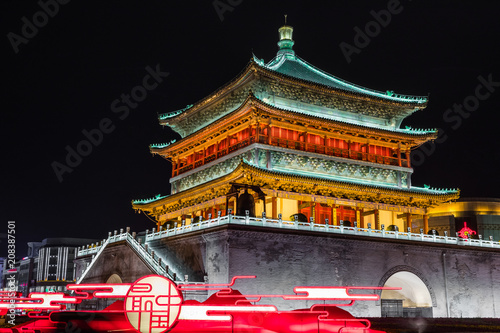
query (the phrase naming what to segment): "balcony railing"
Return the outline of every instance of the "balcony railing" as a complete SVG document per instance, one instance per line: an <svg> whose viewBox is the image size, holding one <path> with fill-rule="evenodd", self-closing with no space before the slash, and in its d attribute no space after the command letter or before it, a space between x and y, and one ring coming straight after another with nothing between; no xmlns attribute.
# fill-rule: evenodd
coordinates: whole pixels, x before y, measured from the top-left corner
<svg viewBox="0 0 500 333"><path fill-rule="evenodd" d="M166 265L150 250L148 243L152 241L212 228L223 225L231 224L262 227L267 228L317 232L317 233L355 235L369 238L396 239L424 243L434 243L438 244L490 248L500 249L500 242L492 239L483 240L481 236L477 239L444 236L434 234L414 233L407 231L389 231L384 229L358 228L355 221L353 226L344 226L341 221L340 225L320 224L312 222L289 221L280 219L269 219L264 216L257 218L245 216L235 216L230 214L226 216L219 216L215 218L157 232L146 231L144 245L127 231L113 234L109 233L108 238L99 244L85 246L77 250L77 257L92 255L92 259L76 283L80 283L93 266L107 245L115 242L126 241L157 273L176 280L181 276L175 273Z"/></svg>
<svg viewBox="0 0 500 333"><path fill-rule="evenodd" d="M228 215L226 216L219 216L213 219L202 221L187 225L152 233L146 234L146 243L155 240L207 229L221 225L232 224L255 226L270 228L309 231L321 233L328 233L354 235L376 238L397 239L421 242L428 242L433 243L480 247L500 248L500 242L491 240L476 239L465 239L458 237L453 237L437 235L429 235L422 232L418 233L414 233L407 231L390 231L383 229L361 228L354 226L349 226L311 223L295 221L288 221L280 219L271 219L264 217L259 218Z"/></svg>
<svg viewBox="0 0 500 333"><path fill-rule="evenodd" d="M208 163L256 142L269 145L297 150L322 154L358 160L387 165L408 167L408 161L405 159L399 159L396 157L385 156L354 150L339 148L293 140L285 139L278 137L263 135L251 136L228 146L227 148L221 149L205 157L202 157L195 161L188 164L180 164L173 171L173 176L176 176Z"/></svg>

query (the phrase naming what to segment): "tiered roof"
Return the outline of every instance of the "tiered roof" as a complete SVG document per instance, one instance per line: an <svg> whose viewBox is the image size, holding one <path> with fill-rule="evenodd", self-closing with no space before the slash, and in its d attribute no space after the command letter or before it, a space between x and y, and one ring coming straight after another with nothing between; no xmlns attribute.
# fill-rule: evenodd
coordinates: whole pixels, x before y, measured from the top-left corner
<svg viewBox="0 0 500 333"><path fill-rule="evenodd" d="M190 135L241 106L251 89L256 97L264 102L285 110L297 112L334 121L340 121L375 128L381 128L398 132L403 119L414 112L425 108L428 102L428 97L398 94L391 91L379 91L360 86L341 79L310 64L296 55L292 48L294 42L283 37L291 38L291 31L285 31L279 43L280 49L274 59L267 63L253 56L247 66L236 78L207 97L194 104L175 111L159 115L160 125L169 126L183 137ZM404 130L408 133L421 132L418 130ZM285 26L281 29L290 30L293 28Z"/></svg>
<svg viewBox="0 0 500 333"><path fill-rule="evenodd" d="M356 136L375 137L402 142L410 148L437 137L437 131L407 128L399 128L403 119L414 112L426 108L429 99L424 96L413 96L373 90L348 82L317 68L295 55L293 50L292 27L285 26L280 29L279 51L274 59L267 63L253 56L244 70L233 80L199 102L176 111L159 115L160 124L171 128L184 138L178 142L150 145L151 152L170 158L216 137L226 131L228 126L237 122L248 121L251 113L293 122L300 122L332 132L338 131L342 133L351 132ZM260 186L313 195L320 193L333 197L425 208L441 202L458 199L459 189L435 189L427 187L382 186L358 181L348 181L306 173L299 175L278 170L262 169L243 160L240 165L227 174L211 181L169 196L157 196L150 199L133 201L133 208L149 211L155 215L176 210L220 197L226 193L232 182L256 182Z"/></svg>
<svg viewBox="0 0 500 333"><path fill-rule="evenodd" d="M168 196L162 196L158 195L153 198L142 200L132 200L133 209L145 210L156 215L169 213L191 206L201 209L200 204L206 203L210 205L210 201L225 195L233 182L262 186L291 193L299 193L311 195L322 195L327 197L376 202L384 204L394 204L420 208L427 208L448 201L458 199L459 189L439 189L427 187L396 188L389 186L378 186L371 184L362 184L358 182L342 181L314 175L299 175L269 170L252 165L243 159L238 167L229 174L218 178L185 191Z"/></svg>
<svg viewBox="0 0 500 333"><path fill-rule="evenodd" d="M355 132L357 133L362 132L364 136L383 136L388 140L403 141L407 141L413 146L417 146L421 144L437 137L437 131L433 129L415 129L407 128L394 130L367 126L363 123L353 124L328 115L324 115L312 112L305 112L299 109L281 108L263 101L258 98L250 91L246 99L239 107L195 132L185 137L179 141L173 140L170 142L150 145L150 149L153 154L159 154L167 158L175 154L174 152L181 148L185 150L202 144L208 139L204 137L216 138L218 134L212 131L217 128L221 133L225 132L228 125L234 123L235 118L240 118L251 112L252 107L258 109L260 114L278 117L289 120L306 122L311 125L330 131L341 131L345 133ZM201 132L206 132L209 134L205 135ZM191 145L186 143L192 141Z"/></svg>

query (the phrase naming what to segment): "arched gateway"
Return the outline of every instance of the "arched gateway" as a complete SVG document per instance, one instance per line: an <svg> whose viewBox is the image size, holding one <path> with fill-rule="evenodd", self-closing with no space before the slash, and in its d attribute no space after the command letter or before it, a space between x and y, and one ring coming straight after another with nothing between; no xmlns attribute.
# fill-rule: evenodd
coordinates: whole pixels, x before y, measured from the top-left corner
<svg viewBox="0 0 500 333"><path fill-rule="evenodd" d="M424 281L418 276L419 274L409 267L399 267L388 272L384 277L381 284L385 287L389 287L402 288L399 290L383 290L381 294L381 317L433 317L433 306L436 306L432 291Z"/></svg>
<svg viewBox="0 0 500 333"><path fill-rule="evenodd" d="M118 274L115 273L111 275L106 281L107 284L118 284L123 283L122 279L121 278Z"/></svg>

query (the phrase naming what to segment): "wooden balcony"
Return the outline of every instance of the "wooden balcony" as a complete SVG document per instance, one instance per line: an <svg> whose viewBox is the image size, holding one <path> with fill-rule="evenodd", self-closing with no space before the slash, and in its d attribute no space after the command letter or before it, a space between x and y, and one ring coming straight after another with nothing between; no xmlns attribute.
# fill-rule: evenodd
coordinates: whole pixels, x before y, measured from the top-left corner
<svg viewBox="0 0 500 333"><path fill-rule="evenodd" d="M239 150L256 142L273 146L314 153L323 154L329 156L333 156L381 164L396 166L408 167L408 160L396 157L385 156L359 151L309 143L301 141L291 140L262 134L257 136L251 136L235 143L230 144L227 148L221 149L197 160L188 164L180 163L173 168L173 176L176 176L211 162L228 154Z"/></svg>

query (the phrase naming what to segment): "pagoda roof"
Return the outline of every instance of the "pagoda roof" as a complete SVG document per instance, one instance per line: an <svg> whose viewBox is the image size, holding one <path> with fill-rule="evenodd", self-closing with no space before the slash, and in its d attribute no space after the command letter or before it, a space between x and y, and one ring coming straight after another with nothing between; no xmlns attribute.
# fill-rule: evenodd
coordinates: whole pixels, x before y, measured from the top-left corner
<svg viewBox="0 0 500 333"><path fill-rule="evenodd" d="M359 200L392 204L396 203L410 206L427 207L459 198L459 189L438 189L427 186L421 187L398 187L387 185L375 185L354 180L340 180L329 177L323 177L316 174L298 174L289 172L270 170L254 166L242 159L240 163L232 172L211 181L169 196L157 196L153 198L144 200L132 200L133 209L150 210L160 205L187 206L210 200L226 193L217 189L224 185L228 186L230 182L236 181L252 185L259 184L258 186L270 186L274 189L282 188L297 193L306 193L310 192L329 193L327 196L342 198L343 197L361 199Z"/></svg>
<svg viewBox="0 0 500 333"><path fill-rule="evenodd" d="M197 108L205 104L208 100L212 100L225 90L240 82L250 74L258 70L260 74L264 74L268 71L283 77L300 80L340 91L352 93L358 96L365 96L374 98L380 100L405 104L414 104L419 105L423 108L428 102L428 96L418 96L397 94L392 91L388 91L384 92L363 87L339 78L320 69L310 64L294 54L282 54L278 53L276 57L266 64L260 59L253 55L249 63L236 78L220 88L212 94L196 103L174 111L163 113L158 115L159 121L177 117L182 114Z"/></svg>
<svg viewBox="0 0 500 333"><path fill-rule="evenodd" d="M324 71L310 64L298 56L293 52L279 52L275 57L265 65L263 60L259 59L254 56L255 63L264 68L274 72L298 79L315 83L328 87L353 93L375 97L385 100L403 103L413 103L425 105L428 101L428 96L417 96L397 94L392 91L385 92L371 89L346 81Z"/></svg>
<svg viewBox="0 0 500 333"><path fill-rule="evenodd" d="M263 106L277 110L282 111L290 112L294 114L303 114L307 116L323 120L329 120L342 125L354 125L360 129L370 129L379 131L387 133L401 133L411 135L422 135L437 134L437 129L432 128L430 129L422 129L412 128L407 125L404 129L398 128L382 128L378 126L374 126L366 123L362 121L353 121L355 120L348 121L341 119L334 114L327 114L304 110L304 109L294 107L290 105L284 106L285 105L276 106L269 103L252 94L249 94L257 100Z"/></svg>
<svg viewBox="0 0 500 333"><path fill-rule="evenodd" d="M373 90L352 84L337 78L318 69L295 56L294 60L290 60L290 55L284 56L278 56L267 65L254 57L240 74L234 79L208 96L195 103L171 112L159 114L158 118L161 125L170 127L184 137L194 132L232 111L235 107L228 106L227 110L214 112L208 109L228 96L236 90L248 84L250 90L253 84L258 91L256 95L263 94L259 85L263 77L274 81L278 81L282 84L305 87L321 95L354 101L367 104L357 104L357 110L332 110L336 113L353 114L351 118L358 117L358 123L363 122L363 117L372 117L384 122L394 118L394 123L390 125L378 125L387 128L391 127L397 128L404 118L416 111L427 107L428 97L403 95ZM188 118L197 117L201 114L207 114L211 115L209 120L199 122L194 126ZM303 108L297 107L293 109L298 112L307 113ZM323 107L323 112L317 111L318 115L325 114L329 107ZM387 108L382 114L376 108ZM189 122L188 128L183 127L183 122ZM349 123L357 123L353 120L348 120ZM365 105L372 105L377 107L369 107Z"/></svg>
<svg viewBox="0 0 500 333"><path fill-rule="evenodd" d="M322 114L315 112L307 112L298 108L282 106L278 107L270 104L262 100L250 91L244 102L232 112L191 134L180 141L172 140L171 142L150 144L151 153L159 153L166 148L173 149L181 145L191 138L195 138L204 131L214 129L220 129L224 127L224 123L237 114L241 117L241 111L249 108L253 106L267 113L282 117L288 117L297 119L304 118L317 125L321 124L325 125L325 120L329 121L331 125L339 128L339 130L347 131L351 129L366 131L368 134L389 135L401 140L415 140L423 142L437 137L437 129L414 129L407 127L404 129L391 129L372 126L362 122L356 122L352 123L344 121L334 115Z"/></svg>
<svg viewBox="0 0 500 333"><path fill-rule="evenodd" d="M249 63L238 76L211 94L196 103L174 111L158 115L160 124L171 128L183 137L190 135L234 110L245 98L246 91L252 89L259 98L279 106L284 105L296 106L293 111L307 113L330 114L349 123L358 124L362 122L383 128L397 129L405 117L427 106L428 96L417 96L398 94L391 91L382 91L370 89L344 80L315 67L296 55L292 49L293 43L292 37L293 27L285 26L280 29L281 39L278 43L280 49L275 57L267 63L253 55Z"/></svg>

